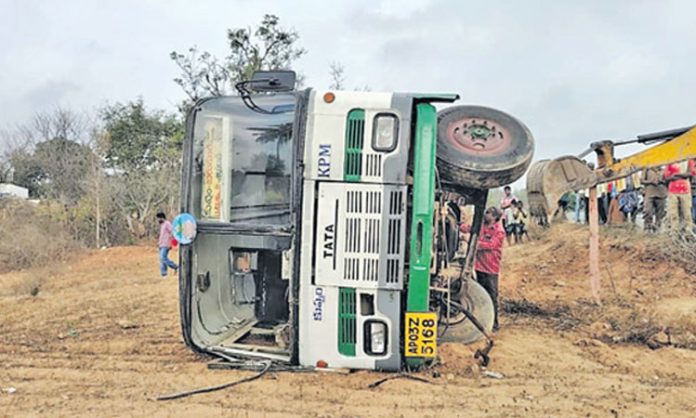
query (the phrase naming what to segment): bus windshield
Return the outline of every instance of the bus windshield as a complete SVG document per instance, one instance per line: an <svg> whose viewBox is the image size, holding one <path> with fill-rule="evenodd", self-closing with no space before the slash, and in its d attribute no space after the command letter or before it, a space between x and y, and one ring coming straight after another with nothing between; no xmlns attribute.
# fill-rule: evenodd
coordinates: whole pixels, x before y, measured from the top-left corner
<svg viewBox="0 0 696 418"><path fill-rule="evenodd" d="M199 219L204 220L245 224L280 225L289 224L292 156L292 130L296 97L290 94L282 94L255 97L253 102L270 113L262 113L249 109L239 97L220 97L204 102L194 118L194 136L192 190L194 212Z"/></svg>

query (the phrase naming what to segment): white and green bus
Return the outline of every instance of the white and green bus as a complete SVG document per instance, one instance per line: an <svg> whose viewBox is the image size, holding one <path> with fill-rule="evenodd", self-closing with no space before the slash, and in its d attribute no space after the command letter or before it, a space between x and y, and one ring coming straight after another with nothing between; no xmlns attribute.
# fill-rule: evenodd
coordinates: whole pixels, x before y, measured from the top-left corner
<svg viewBox="0 0 696 418"><path fill-rule="evenodd" d="M435 356L438 340L471 342L483 335L461 311L473 314L484 329L489 330L493 322L491 300L472 278L472 263L477 234L473 233L467 253L456 263L460 207L451 197L475 207L474 225L480 225L487 189L512 182L524 174L531 160L534 140L526 127L510 115L489 108L473 106L434 107L456 101L459 95L306 90L294 91L294 74L287 72L259 72L250 81L238 84L239 96L213 97L198 101L189 114L183 160L182 211L194 215L198 227L195 241L181 247L180 292L181 322L185 342L196 351L227 358L266 359L298 366L390 370L421 366Z"/></svg>

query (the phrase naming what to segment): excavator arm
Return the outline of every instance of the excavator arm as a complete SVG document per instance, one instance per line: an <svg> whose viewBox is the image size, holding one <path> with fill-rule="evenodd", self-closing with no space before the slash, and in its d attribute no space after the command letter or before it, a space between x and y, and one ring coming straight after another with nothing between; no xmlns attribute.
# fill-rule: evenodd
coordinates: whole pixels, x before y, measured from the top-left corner
<svg viewBox="0 0 696 418"><path fill-rule="evenodd" d="M620 179L647 168L663 166L675 162L696 158L696 126L662 133L640 136L635 140L616 143L609 141L593 143L589 149L596 154L597 162L595 169L577 156L565 156L555 159L535 162L530 168L527 178L527 189L531 215L548 223L550 215L556 207L556 203L564 193L589 188L598 184ZM617 145L640 142L645 143L655 141L663 141L642 151L618 160L614 155L614 150Z"/></svg>
<svg viewBox="0 0 696 418"><path fill-rule="evenodd" d="M647 149L625 158L599 169L598 182L605 182L625 177L638 171L648 168L661 166L675 162L696 158L696 127L675 138L651 147Z"/></svg>

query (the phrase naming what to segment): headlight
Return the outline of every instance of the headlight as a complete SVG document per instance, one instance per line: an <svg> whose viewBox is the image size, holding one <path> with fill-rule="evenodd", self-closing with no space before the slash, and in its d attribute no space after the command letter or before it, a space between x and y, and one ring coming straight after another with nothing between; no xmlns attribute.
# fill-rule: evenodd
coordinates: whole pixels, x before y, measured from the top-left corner
<svg viewBox="0 0 696 418"><path fill-rule="evenodd" d="M397 116L389 113L380 113L375 116L373 123L373 138L372 145L373 149L377 151L388 152L393 151L396 147L398 135L399 123Z"/></svg>
<svg viewBox="0 0 696 418"><path fill-rule="evenodd" d="M365 353L372 355L383 355L387 353L388 339L388 329L387 324L381 321L370 320L365 322L364 327L364 335Z"/></svg>

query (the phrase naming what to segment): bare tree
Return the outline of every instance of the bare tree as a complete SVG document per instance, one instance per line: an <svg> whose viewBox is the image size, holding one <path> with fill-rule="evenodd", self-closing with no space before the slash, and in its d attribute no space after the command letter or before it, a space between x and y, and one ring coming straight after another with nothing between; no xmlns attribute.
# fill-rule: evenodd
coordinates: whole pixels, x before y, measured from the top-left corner
<svg viewBox="0 0 696 418"><path fill-rule="evenodd" d="M125 221L130 235L136 239L141 239L148 235L154 226L154 217L156 213L170 198L178 189L177 184L172 182L172 176L179 175L173 170L153 170L134 175L122 175L112 178L113 192L113 201L118 208L121 216Z"/></svg>
<svg viewBox="0 0 696 418"><path fill-rule="evenodd" d="M89 146L92 151L88 163L87 169L89 174L85 179L85 189L93 204L94 224L94 244L95 248L100 248L102 244L103 214L108 211L104 210L105 203L112 202L108 195L108 189L106 186L106 173L105 168L106 154L108 147L108 135L94 126L91 131Z"/></svg>
<svg viewBox="0 0 696 418"><path fill-rule="evenodd" d="M345 87L345 79L346 81L345 72L345 67L339 62L332 62L329 67L329 74L331 79L331 83L329 86L330 89L337 90L343 90Z"/></svg>
<svg viewBox="0 0 696 418"><path fill-rule="evenodd" d="M74 204L84 193L82 183L87 173L86 168L92 152L85 144L88 132L87 127L88 118L69 109L57 107L51 111L36 113L29 123L21 125L10 131L5 131L4 136L8 137L10 145L4 157L11 167L15 183L28 188L34 197L55 199L66 205Z"/></svg>
<svg viewBox="0 0 696 418"><path fill-rule="evenodd" d="M70 109L59 106L50 111L40 112L35 114L29 127L38 137L38 141L46 141L58 138L66 139L78 142L84 141L88 134L88 116L80 114Z"/></svg>
<svg viewBox="0 0 696 418"><path fill-rule="evenodd" d="M11 163L11 155L13 148L10 144L12 136L8 131L2 130L0 133L0 145L2 145L2 148L0 148L0 183L11 182L13 181L13 169Z"/></svg>

